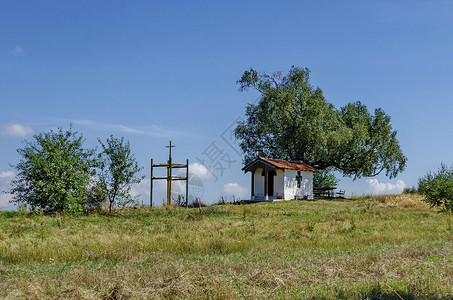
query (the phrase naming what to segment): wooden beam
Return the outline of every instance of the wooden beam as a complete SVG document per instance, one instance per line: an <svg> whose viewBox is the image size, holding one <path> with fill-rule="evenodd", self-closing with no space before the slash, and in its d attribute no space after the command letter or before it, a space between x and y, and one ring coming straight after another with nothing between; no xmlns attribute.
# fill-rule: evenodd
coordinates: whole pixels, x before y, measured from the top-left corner
<svg viewBox="0 0 453 300"><path fill-rule="evenodd" d="M188 200L189 202L188 194L189 178L189 161L187 158L186 165L186 210L188 207Z"/></svg>
<svg viewBox="0 0 453 300"><path fill-rule="evenodd" d="M167 184L168 184L167 195L167 205L171 205L171 193L172 183L171 185L172 177L172 160L170 155L169 160L169 166L167 170L168 175L168 179Z"/></svg>
<svg viewBox="0 0 453 300"><path fill-rule="evenodd" d="M179 180L177 179L182 180L186 180L187 178L188 177L175 176L170 177L173 179L171 180Z"/></svg>
<svg viewBox="0 0 453 300"><path fill-rule="evenodd" d="M150 176L151 180L150 181L150 207L154 206L153 205L153 159L151 159L151 172Z"/></svg>
<svg viewBox="0 0 453 300"><path fill-rule="evenodd" d="M157 164L153 165L153 167L167 167L170 165L166 164Z"/></svg>
<svg viewBox="0 0 453 300"><path fill-rule="evenodd" d="M172 168L186 168L186 164L172 164ZM154 164L153 167L169 167L169 164Z"/></svg>
<svg viewBox="0 0 453 300"><path fill-rule="evenodd" d="M186 177L172 176L171 179L174 180L185 180L188 178ZM152 177L153 180L165 180L169 179L169 177Z"/></svg>
<svg viewBox="0 0 453 300"><path fill-rule="evenodd" d="M264 169L265 177L264 175L265 185L265 196L269 196L268 193L268 169L266 165Z"/></svg>
<svg viewBox="0 0 453 300"><path fill-rule="evenodd" d="M172 164L172 168L186 168L186 164Z"/></svg>

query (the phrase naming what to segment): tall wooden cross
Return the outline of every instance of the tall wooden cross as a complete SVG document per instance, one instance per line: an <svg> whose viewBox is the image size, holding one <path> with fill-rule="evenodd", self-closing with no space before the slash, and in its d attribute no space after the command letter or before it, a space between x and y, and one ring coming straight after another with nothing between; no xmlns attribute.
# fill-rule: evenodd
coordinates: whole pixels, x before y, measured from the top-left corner
<svg viewBox="0 0 453 300"><path fill-rule="evenodd" d="M171 141L170 139L170 144L165 148L169 148L169 157L167 171L167 205L170 205L171 203L171 197L172 179L172 164L171 149L176 146L172 145Z"/></svg>
<svg viewBox="0 0 453 300"><path fill-rule="evenodd" d="M165 148L169 148L169 158L167 164L154 164L151 158L151 169L150 192L150 206L154 205L153 204L153 180L157 180L161 179L163 180L167 180L167 205L171 205L171 196L172 180L182 180L186 181L186 198L185 196L186 204L186 208L188 208L188 194L189 172L189 160L187 159L185 164L172 164L172 157L171 155L172 149L170 149L175 147L170 140L170 144ZM153 176L153 167L167 167L167 177ZM173 176L172 171L173 168L186 168L186 177L178 176Z"/></svg>
<svg viewBox="0 0 453 300"><path fill-rule="evenodd" d="M169 158L171 158L171 148L175 147L175 145L172 145L171 141L170 139L170 143L167 147L166 145L166 148L169 148Z"/></svg>

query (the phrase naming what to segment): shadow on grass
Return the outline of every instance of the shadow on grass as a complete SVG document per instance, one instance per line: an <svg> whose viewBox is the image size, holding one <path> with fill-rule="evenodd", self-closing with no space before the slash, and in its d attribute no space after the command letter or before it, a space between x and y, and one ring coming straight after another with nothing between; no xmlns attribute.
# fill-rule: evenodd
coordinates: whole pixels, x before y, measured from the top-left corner
<svg viewBox="0 0 453 300"><path fill-rule="evenodd" d="M359 295L355 295L353 296L343 291L338 292L335 298L338 299L358 299L381 300L404 300L427 299L453 299L453 295L445 296L440 296L429 292L424 290L418 290L416 289L408 291L395 290L389 286L383 287L378 284L378 285L372 287L368 290L363 292ZM313 298L316 299L328 299L326 298Z"/></svg>
<svg viewBox="0 0 453 300"><path fill-rule="evenodd" d="M326 200L343 201L347 200L351 200L352 199L340 196L336 197L331 197L322 196L318 197L314 197L314 199L312 200L304 200L307 201L311 201Z"/></svg>
<svg viewBox="0 0 453 300"><path fill-rule="evenodd" d="M260 203L274 203L288 201L297 201L295 200L238 200L236 201L221 201L210 205L210 206L231 205L248 205ZM351 199L343 197L316 197L313 199L302 199L296 200L302 202L300 203L316 202L322 200L344 201L351 200Z"/></svg>

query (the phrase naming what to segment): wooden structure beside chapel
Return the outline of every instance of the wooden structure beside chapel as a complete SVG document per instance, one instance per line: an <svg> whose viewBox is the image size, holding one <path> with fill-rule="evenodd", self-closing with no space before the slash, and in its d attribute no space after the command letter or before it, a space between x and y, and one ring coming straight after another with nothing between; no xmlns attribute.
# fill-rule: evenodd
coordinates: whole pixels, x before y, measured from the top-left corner
<svg viewBox="0 0 453 300"><path fill-rule="evenodd" d="M169 149L169 158L166 164L154 164L151 158L151 165L150 188L150 206L153 207L153 180L167 180L167 205L171 205L172 181L181 180L185 181L185 205L187 209L189 200L188 196L189 174L189 160L187 159L185 164L177 164L172 162L171 149L176 146L173 146L170 140L170 145L165 147ZM153 176L153 172L155 167L162 167L167 168L167 176L163 177L161 176ZM172 170L176 168L186 168L186 176L174 176Z"/></svg>

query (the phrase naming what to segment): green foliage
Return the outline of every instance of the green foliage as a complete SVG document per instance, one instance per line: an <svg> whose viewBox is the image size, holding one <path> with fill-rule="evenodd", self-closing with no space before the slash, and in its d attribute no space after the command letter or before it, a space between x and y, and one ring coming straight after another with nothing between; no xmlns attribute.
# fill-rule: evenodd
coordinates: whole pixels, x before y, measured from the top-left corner
<svg viewBox="0 0 453 300"><path fill-rule="evenodd" d="M437 172L429 172L423 177L419 179L418 186L418 190L420 194L425 195L426 202L427 202L433 207L435 206L440 207L448 211L453 211L453 167L449 167L445 164L443 162Z"/></svg>
<svg viewBox="0 0 453 300"><path fill-rule="evenodd" d="M82 136L72 130L72 125L67 132L60 128L56 131L51 130L34 136L34 141L25 141L25 147L17 150L21 158L18 164L13 166L17 171L17 176L12 182L12 188L10 192L14 197L11 202L19 204L25 204L32 209L40 209L52 211L75 213L82 211L87 199L86 190L91 177L94 173L92 167L94 162L92 158L93 150L85 150L82 146L84 140Z"/></svg>
<svg viewBox="0 0 453 300"><path fill-rule="evenodd" d="M350 103L340 109L336 109L333 105L327 102L320 88L314 88L309 81L310 70L298 68L293 66L286 76L282 76L281 72L276 72L271 75L260 73L252 69L245 71L242 77L238 82L241 92L254 87L262 96L257 104L247 104L246 111L247 120L238 123L235 133L240 142L240 146L244 154L244 162L247 163L260 156L271 157L289 160L302 160L321 169L332 167L340 171L346 176L357 178L364 176L376 176L384 170L387 176L394 177L405 168L406 159L401 150L396 135L390 124L390 117L380 108L376 109L373 116L364 105L359 102Z"/></svg>
<svg viewBox="0 0 453 300"><path fill-rule="evenodd" d="M313 180L313 184L314 188L318 189L323 188L336 187L339 182L339 181L332 172L328 169L324 170L322 170L314 174Z"/></svg>
<svg viewBox="0 0 453 300"><path fill-rule="evenodd" d="M145 177L136 177L136 174L144 168L139 167L133 154L131 154L129 141L124 142L124 137L120 138L114 138L112 134L107 140L105 145L99 138L98 140L102 148L102 152L98 155L100 171L98 177L99 185L107 197L109 202L109 212L111 212L113 205L117 202L124 206L134 202L134 198L131 194L131 184L140 182Z"/></svg>
<svg viewBox="0 0 453 300"><path fill-rule="evenodd" d="M94 150L85 150L82 146L84 140L82 136L72 130L72 125L68 132L60 128L56 131L45 132L34 136L35 141L25 141L25 147L16 151L23 157L15 167L18 172L16 179L12 181L12 188L9 193L14 194L13 202L24 208L25 204L33 210L40 209L48 211L67 212L75 214L85 212L86 209L97 210L101 209L108 199L110 212L115 202L124 206L135 201L130 192L132 183L139 183L144 177L136 178L135 174L141 170L130 150L129 142L124 142L124 138L118 139L111 136L104 145L99 139L103 151L98 155L98 159L94 159ZM98 176L94 178L96 166L100 171Z"/></svg>
<svg viewBox="0 0 453 300"><path fill-rule="evenodd" d="M201 199L197 197L190 202L189 203L188 207L193 208L207 207L207 205L203 202L200 200Z"/></svg>
<svg viewBox="0 0 453 300"><path fill-rule="evenodd" d="M417 194L418 192L418 191L416 187L412 186L413 187L408 187L404 188L403 193L406 194Z"/></svg>

